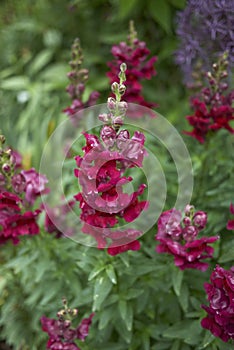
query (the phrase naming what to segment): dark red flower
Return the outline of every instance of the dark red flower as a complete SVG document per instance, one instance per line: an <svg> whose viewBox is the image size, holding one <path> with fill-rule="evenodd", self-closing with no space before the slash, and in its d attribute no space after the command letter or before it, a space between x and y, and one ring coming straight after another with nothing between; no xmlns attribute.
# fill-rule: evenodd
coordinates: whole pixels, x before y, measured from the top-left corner
<svg viewBox="0 0 234 350"><path fill-rule="evenodd" d="M208 263L204 262L205 259L212 258L214 250L209 244L215 242L219 237L217 236L197 238L198 233L205 227L207 220L207 214L202 211L198 211L193 214L194 207L187 205L185 209L185 216L183 219L181 211L174 209L169 210L161 214L158 221L158 231L155 238L161 243L156 248L157 253L167 253L173 255L175 264L177 266L182 270L189 268L197 269L203 271L207 270L208 266Z"/></svg>
<svg viewBox="0 0 234 350"><path fill-rule="evenodd" d="M221 267L218 264L210 276L211 283L205 283L204 287L208 296L209 306L202 305L203 309L207 312L208 315L202 319L201 323L202 327L208 329L215 336L221 338L225 343L230 339L234 339L234 273L232 269L228 270L225 270Z"/></svg>

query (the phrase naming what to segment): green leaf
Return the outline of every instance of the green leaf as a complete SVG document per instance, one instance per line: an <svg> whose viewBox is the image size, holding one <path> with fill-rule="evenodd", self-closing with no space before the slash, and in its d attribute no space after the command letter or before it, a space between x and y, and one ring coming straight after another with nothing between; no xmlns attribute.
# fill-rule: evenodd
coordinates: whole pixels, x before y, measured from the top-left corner
<svg viewBox="0 0 234 350"><path fill-rule="evenodd" d="M225 263L234 260L234 240L231 240L223 246L222 250L223 252L220 257L219 260L220 263Z"/></svg>
<svg viewBox="0 0 234 350"><path fill-rule="evenodd" d="M93 298L93 311L98 310L99 310L103 302L108 295L112 288L112 284L109 278L104 278L106 277L102 276L98 278L97 278L96 282L95 282Z"/></svg>
<svg viewBox="0 0 234 350"><path fill-rule="evenodd" d="M115 271L112 265L108 265L106 268L106 272L110 280L113 284L117 284L117 279Z"/></svg>
<svg viewBox="0 0 234 350"><path fill-rule="evenodd" d="M113 307L109 307L109 308L104 309L101 313L100 315L98 329L101 330L105 328L108 324L109 322L113 317L114 309Z"/></svg>
<svg viewBox="0 0 234 350"><path fill-rule="evenodd" d="M149 11L155 21L169 34L171 31L171 10L169 5L166 0L159 0L155 1L148 1Z"/></svg>
<svg viewBox="0 0 234 350"><path fill-rule="evenodd" d="M27 77L23 76L15 76L17 77L8 78L7 80L3 80L1 83L0 87L3 89L10 90L18 90L27 89L29 85L29 80Z"/></svg>
<svg viewBox="0 0 234 350"><path fill-rule="evenodd" d="M191 327L193 323L193 321L189 320L184 320L175 324L167 329L163 332L163 336L167 338L171 338L186 339L189 333Z"/></svg>
<svg viewBox="0 0 234 350"><path fill-rule="evenodd" d="M132 330L133 316L133 309L132 305L128 303L127 306L127 311L126 315L125 320L124 320L128 331L131 331Z"/></svg>
<svg viewBox="0 0 234 350"><path fill-rule="evenodd" d="M101 272L104 270L105 266L98 266L94 268L91 272L88 277L88 281L90 281L94 278Z"/></svg>
<svg viewBox="0 0 234 350"><path fill-rule="evenodd" d="M177 296L181 295L180 294L181 287L183 278L183 271L177 268L175 269L173 268L172 278L173 288Z"/></svg>
<svg viewBox="0 0 234 350"><path fill-rule="evenodd" d="M184 312L187 312L188 308L189 296L189 291L188 287L186 283L183 283L181 289L180 288L180 293L178 297L179 302Z"/></svg>
<svg viewBox="0 0 234 350"><path fill-rule="evenodd" d="M134 7L138 6L137 5L138 0L127 0L129 1L124 0L120 0L119 3L119 17L122 19L128 16Z"/></svg>
<svg viewBox="0 0 234 350"><path fill-rule="evenodd" d="M127 302L124 300L119 300L119 305L118 303L119 309L119 311L122 319L125 320L127 312Z"/></svg>
<svg viewBox="0 0 234 350"><path fill-rule="evenodd" d="M186 0L169 0L170 3L175 7L179 9L184 9L184 8L186 4Z"/></svg>
<svg viewBox="0 0 234 350"><path fill-rule="evenodd" d="M29 68L29 74L33 75L39 71L49 63L53 55L53 51L49 49L48 49L41 51L35 58L31 64Z"/></svg>

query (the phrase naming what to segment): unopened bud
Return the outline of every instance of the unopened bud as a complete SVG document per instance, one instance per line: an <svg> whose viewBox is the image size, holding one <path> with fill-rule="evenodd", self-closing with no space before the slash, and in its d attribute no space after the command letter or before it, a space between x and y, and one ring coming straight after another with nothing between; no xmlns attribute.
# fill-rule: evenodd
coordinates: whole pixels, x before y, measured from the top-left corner
<svg viewBox="0 0 234 350"><path fill-rule="evenodd" d="M119 92L122 96L124 94L126 90L126 86L123 84L122 83L119 87Z"/></svg>
<svg viewBox="0 0 234 350"><path fill-rule="evenodd" d="M6 173L9 173L11 169L10 165L6 163L2 165L2 171Z"/></svg>
<svg viewBox="0 0 234 350"><path fill-rule="evenodd" d="M113 84L112 82L111 89L113 93L117 93L119 89L119 84L116 82L114 82Z"/></svg>
<svg viewBox="0 0 234 350"><path fill-rule="evenodd" d="M99 114L98 118L100 118L98 119L104 123L108 123L110 118L109 119L109 115L105 113L101 114Z"/></svg>
<svg viewBox="0 0 234 350"><path fill-rule="evenodd" d="M109 97L107 102L107 106L110 111L114 111L116 107L116 102L114 98L110 97Z"/></svg>
<svg viewBox="0 0 234 350"><path fill-rule="evenodd" d="M125 72L127 70L127 66L126 63L122 63L120 66L120 68L121 72Z"/></svg>
<svg viewBox="0 0 234 350"><path fill-rule="evenodd" d="M4 135L0 135L0 140L1 144L4 144L6 139L5 140L5 136Z"/></svg>

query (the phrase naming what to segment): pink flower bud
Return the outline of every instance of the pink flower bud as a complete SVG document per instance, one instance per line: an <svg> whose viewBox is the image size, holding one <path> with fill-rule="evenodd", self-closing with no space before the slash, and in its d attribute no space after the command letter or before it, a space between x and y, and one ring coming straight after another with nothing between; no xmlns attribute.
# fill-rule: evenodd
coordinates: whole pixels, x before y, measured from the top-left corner
<svg viewBox="0 0 234 350"><path fill-rule="evenodd" d="M194 209L194 206L189 204L187 204L184 210L186 216L190 216L190 215Z"/></svg>
<svg viewBox="0 0 234 350"><path fill-rule="evenodd" d="M107 123L109 121L109 117L108 114L104 113L103 114L99 114L98 118L100 118L98 119L104 123Z"/></svg>
<svg viewBox="0 0 234 350"><path fill-rule="evenodd" d="M183 222L185 226L189 226L191 224L191 220L187 215L183 220Z"/></svg>
<svg viewBox="0 0 234 350"><path fill-rule="evenodd" d="M116 102L114 98L110 97L108 99L107 106L110 111L114 111L116 107Z"/></svg>
<svg viewBox="0 0 234 350"><path fill-rule="evenodd" d="M129 133L128 130L121 130L117 136L116 143L118 148L121 149L126 142L128 139L129 141L130 135Z"/></svg>
<svg viewBox="0 0 234 350"><path fill-rule="evenodd" d="M201 230L206 226L207 220L207 215L206 213L202 211L199 211L195 213L193 217L193 221L196 226L197 226L199 230Z"/></svg>
<svg viewBox="0 0 234 350"><path fill-rule="evenodd" d="M4 165L3 163L2 170L2 171L6 173L10 172L11 168L9 164L5 163Z"/></svg>

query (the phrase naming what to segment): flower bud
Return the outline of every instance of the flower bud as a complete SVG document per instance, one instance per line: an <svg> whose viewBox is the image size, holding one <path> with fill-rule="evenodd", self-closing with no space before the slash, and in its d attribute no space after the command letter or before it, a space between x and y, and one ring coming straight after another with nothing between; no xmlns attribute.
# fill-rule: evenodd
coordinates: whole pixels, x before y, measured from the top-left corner
<svg viewBox="0 0 234 350"><path fill-rule="evenodd" d="M121 115L125 115L127 110L128 106L127 102L123 101L122 101L118 103L118 108L119 112Z"/></svg>
<svg viewBox="0 0 234 350"><path fill-rule="evenodd" d="M15 192L17 193L21 193L25 190L26 186L26 181L23 175L21 174L17 174L13 175L13 176L11 180L12 186Z"/></svg>
<svg viewBox="0 0 234 350"><path fill-rule="evenodd" d="M183 220L183 222L185 226L189 226L191 224L191 220L187 215Z"/></svg>
<svg viewBox="0 0 234 350"><path fill-rule="evenodd" d="M199 211L195 213L193 217L193 221L196 226L197 226L199 230L201 230L206 226L207 220L207 215L206 213L202 211Z"/></svg>
<svg viewBox="0 0 234 350"><path fill-rule="evenodd" d="M125 72L127 70L127 66L126 63L122 63L120 66L120 68L121 72Z"/></svg>
<svg viewBox="0 0 234 350"><path fill-rule="evenodd" d="M122 96L124 94L126 90L126 86L123 84L122 83L119 87L119 92Z"/></svg>
<svg viewBox="0 0 234 350"><path fill-rule="evenodd" d="M110 111L114 111L116 107L116 102L114 98L110 97L109 97L107 102L107 106Z"/></svg>
<svg viewBox="0 0 234 350"><path fill-rule="evenodd" d="M113 119L113 123L116 125L123 125L123 118L120 116L115 117Z"/></svg>
<svg viewBox="0 0 234 350"><path fill-rule="evenodd" d="M189 204L187 204L184 211L186 216L190 216L194 209L194 206Z"/></svg>
<svg viewBox="0 0 234 350"><path fill-rule="evenodd" d="M2 166L2 171L6 173L9 173L11 169L10 165L6 163L5 162Z"/></svg>
<svg viewBox="0 0 234 350"><path fill-rule="evenodd" d="M113 84L112 82L111 89L113 93L117 93L119 89L119 84L116 82L114 82Z"/></svg>
<svg viewBox="0 0 234 350"><path fill-rule="evenodd" d="M0 135L0 143L3 144L5 143L5 139L6 140L4 135Z"/></svg>
<svg viewBox="0 0 234 350"><path fill-rule="evenodd" d="M109 115L105 113L101 114L99 114L98 118L100 118L98 119L104 123L108 123L110 118L109 119Z"/></svg>

